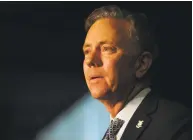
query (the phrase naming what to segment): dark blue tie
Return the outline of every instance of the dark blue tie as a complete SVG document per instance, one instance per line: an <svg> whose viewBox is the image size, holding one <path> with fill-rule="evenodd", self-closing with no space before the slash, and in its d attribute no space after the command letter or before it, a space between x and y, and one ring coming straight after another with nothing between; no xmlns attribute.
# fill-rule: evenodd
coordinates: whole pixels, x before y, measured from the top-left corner
<svg viewBox="0 0 193 140"><path fill-rule="evenodd" d="M116 135L122 126L124 122L125 121L118 118L115 118L115 120L112 120L110 125L103 139L104 140L116 140Z"/></svg>

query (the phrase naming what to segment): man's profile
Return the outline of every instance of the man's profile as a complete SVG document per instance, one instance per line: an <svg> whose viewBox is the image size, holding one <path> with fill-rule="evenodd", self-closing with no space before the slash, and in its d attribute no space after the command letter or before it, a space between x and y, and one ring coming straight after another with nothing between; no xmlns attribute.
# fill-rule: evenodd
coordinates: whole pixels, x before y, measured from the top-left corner
<svg viewBox="0 0 193 140"><path fill-rule="evenodd" d="M83 47L84 57L83 69L87 85L93 98L99 100L105 107L110 114L111 123L108 129L104 134L103 140L182 140L187 140L191 139L191 114L184 106L161 98L152 88L150 69L152 66L154 61L157 57L157 46L154 39L154 36L149 29L147 19L144 14L134 14L125 10L121 10L118 6L105 6L93 11L88 17L85 23L85 28L87 33Z"/></svg>

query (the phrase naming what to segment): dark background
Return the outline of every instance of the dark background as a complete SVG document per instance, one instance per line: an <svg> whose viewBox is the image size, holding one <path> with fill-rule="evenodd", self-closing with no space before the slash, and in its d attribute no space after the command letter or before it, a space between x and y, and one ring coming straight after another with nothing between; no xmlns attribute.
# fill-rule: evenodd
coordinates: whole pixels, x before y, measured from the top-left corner
<svg viewBox="0 0 193 140"><path fill-rule="evenodd" d="M65 110L88 91L83 77L82 62L83 59L82 48L85 36L84 25L84 21L89 14L94 9L105 5L114 4L134 12L142 12L146 14L150 20L150 23L155 23L156 27L157 41L160 48L160 57L157 61L155 67L156 74L154 78L154 84L161 89L163 95L171 99L178 101L191 108L192 99L191 90L191 74L192 70L191 66L192 28L192 6L191 2L0 2L0 35L1 39L0 44L0 73L1 115L1 139L8 140L29 140L35 137L35 134L59 114L60 112Z"/></svg>

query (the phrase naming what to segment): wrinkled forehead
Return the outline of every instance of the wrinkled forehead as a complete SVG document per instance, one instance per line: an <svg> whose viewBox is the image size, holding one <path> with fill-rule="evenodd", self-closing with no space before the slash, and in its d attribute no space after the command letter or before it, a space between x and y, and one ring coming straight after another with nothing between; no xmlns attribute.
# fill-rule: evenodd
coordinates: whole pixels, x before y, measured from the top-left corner
<svg viewBox="0 0 193 140"><path fill-rule="evenodd" d="M115 43L119 43L121 41L128 39L128 33L129 27L128 22L122 19L105 18L97 20L93 25L92 25L88 31L88 32L85 39L85 43L89 43L90 44L96 42L98 42L102 40L110 41Z"/></svg>

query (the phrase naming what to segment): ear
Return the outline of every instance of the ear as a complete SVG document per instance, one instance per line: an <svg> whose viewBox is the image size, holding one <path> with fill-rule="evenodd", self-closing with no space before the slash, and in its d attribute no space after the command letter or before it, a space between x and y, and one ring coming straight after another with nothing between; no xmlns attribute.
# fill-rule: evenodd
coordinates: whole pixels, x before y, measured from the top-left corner
<svg viewBox="0 0 193 140"><path fill-rule="evenodd" d="M143 52L139 57L136 62L136 68L135 66L136 70L136 78L140 79L141 78L145 75L151 66L152 64L152 54L149 52Z"/></svg>

